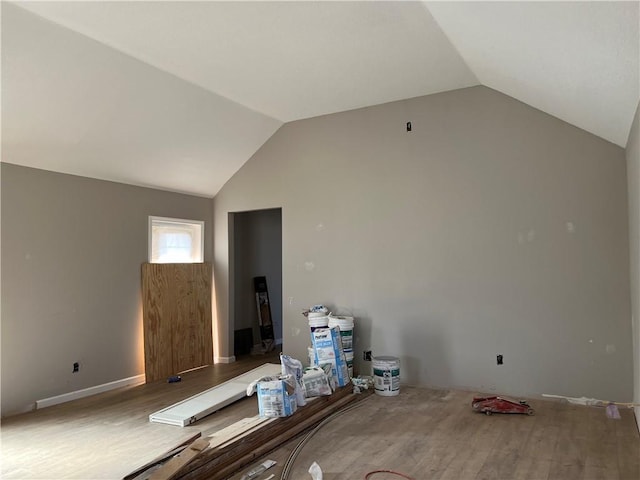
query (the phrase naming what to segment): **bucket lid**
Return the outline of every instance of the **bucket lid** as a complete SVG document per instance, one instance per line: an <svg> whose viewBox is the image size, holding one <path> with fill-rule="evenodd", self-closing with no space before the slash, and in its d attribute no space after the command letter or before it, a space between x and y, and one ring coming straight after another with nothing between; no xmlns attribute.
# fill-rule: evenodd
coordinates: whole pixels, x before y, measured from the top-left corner
<svg viewBox="0 0 640 480"><path fill-rule="evenodd" d="M309 326L316 327L324 326L324 327L328 326L328 321L327 317L321 317L319 318L309 319Z"/></svg>
<svg viewBox="0 0 640 480"><path fill-rule="evenodd" d="M354 317L352 316L347 316L333 315L331 312L329 315L329 318L341 321L345 321L352 322L354 321Z"/></svg>
<svg viewBox="0 0 640 480"><path fill-rule="evenodd" d="M354 323L353 321L349 322L348 321L336 320L332 318L329 318L328 323L329 326L332 327L336 326L340 328L340 330L352 330L354 327Z"/></svg>
<svg viewBox="0 0 640 480"><path fill-rule="evenodd" d="M389 363L399 363L399 359L398 357L388 356L376 356L372 358L373 363L374 362Z"/></svg>

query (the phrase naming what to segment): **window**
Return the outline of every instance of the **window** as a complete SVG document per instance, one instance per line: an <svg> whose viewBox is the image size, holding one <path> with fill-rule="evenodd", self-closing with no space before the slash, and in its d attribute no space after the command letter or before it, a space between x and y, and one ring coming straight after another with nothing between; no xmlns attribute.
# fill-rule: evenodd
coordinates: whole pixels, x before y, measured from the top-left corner
<svg viewBox="0 0 640 480"><path fill-rule="evenodd" d="M199 221L149 216L149 262L154 263L196 263L203 262L204 234L204 222Z"/></svg>

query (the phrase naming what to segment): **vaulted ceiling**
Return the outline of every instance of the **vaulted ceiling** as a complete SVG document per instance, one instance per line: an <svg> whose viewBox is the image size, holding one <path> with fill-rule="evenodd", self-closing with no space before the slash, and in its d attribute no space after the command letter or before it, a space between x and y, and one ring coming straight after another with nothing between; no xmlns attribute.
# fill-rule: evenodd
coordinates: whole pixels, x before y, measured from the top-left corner
<svg viewBox="0 0 640 480"><path fill-rule="evenodd" d="M284 122L481 84L497 90L621 146L625 147L640 93L639 2L418 2L401 1L317 2L2 2L2 161L51 170L214 197L218 190Z"/></svg>

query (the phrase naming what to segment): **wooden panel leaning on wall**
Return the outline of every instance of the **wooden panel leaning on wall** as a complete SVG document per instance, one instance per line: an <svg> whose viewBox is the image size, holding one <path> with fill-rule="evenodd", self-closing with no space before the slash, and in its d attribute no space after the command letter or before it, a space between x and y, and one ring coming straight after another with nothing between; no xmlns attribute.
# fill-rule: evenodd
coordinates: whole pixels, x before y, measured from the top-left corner
<svg viewBox="0 0 640 480"><path fill-rule="evenodd" d="M169 264L143 263L142 271L143 320L146 382L152 382L184 371L213 363L212 315L211 304L211 263Z"/></svg>

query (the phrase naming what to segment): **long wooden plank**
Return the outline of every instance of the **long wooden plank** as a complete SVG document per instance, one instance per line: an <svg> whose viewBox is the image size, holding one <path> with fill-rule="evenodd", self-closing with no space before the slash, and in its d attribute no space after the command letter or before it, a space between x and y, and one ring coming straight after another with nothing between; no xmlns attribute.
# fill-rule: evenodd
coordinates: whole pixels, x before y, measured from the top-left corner
<svg viewBox="0 0 640 480"><path fill-rule="evenodd" d="M237 441L244 437L252 434L262 428L267 428L267 424L276 421L275 417L266 420L266 422L259 424L253 426L244 431L240 432L232 438L228 438L226 441L222 442L217 445L218 448L222 448L226 447L232 443Z"/></svg>
<svg viewBox="0 0 640 480"><path fill-rule="evenodd" d="M153 472L149 478L149 480L170 480L177 477L179 471L204 452L209 447L209 441L205 438L200 438L191 444L178 455L169 460L168 462L159 469Z"/></svg>
<svg viewBox="0 0 640 480"><path fill-rule="evenodd" d="M209 435L209 445L211 448L220 446L246 432L254 429L273 419L271 419L254 416L256 417L246 418L214 433L214 434Z"/></svg>
<svg viewBox="0 0 640 480"><path fill-rule="evenodd" d="M292 439L299 434L319 423L329 415L337 411L341 408L355 401L361 400L370 394L366 394L361 397L357 396L349 397L345 397L332 404L329 408L319 412L300 422L292 426L281 434L266 441L259 440L245 449L246 453L233 461L228 463L223 466L218 466L215 472L205 478L212 480L226 480L235 472Z"/></svg>
<svg viewBox="0 0 640 480"><path fill-rule="evenodd" d="M169 451L157 457L151 461L143 465L127 475L121 480L131 480L137 477L142 473L148 470L152 467L166 461L179 453L185 449L196 440L201 437L201 432L192 435L182 442L177 445Z"/></svg>

